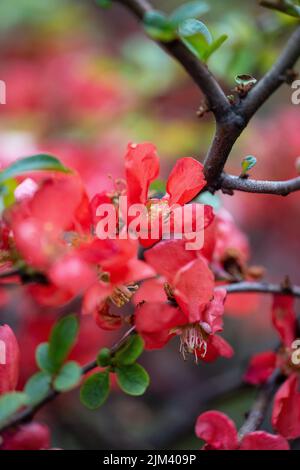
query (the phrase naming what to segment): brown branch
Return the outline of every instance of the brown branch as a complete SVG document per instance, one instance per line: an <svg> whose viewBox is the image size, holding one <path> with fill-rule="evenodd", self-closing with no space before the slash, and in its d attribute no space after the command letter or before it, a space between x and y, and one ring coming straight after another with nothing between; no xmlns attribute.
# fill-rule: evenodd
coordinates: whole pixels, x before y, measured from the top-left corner
<svg viewBox="0 0 300 470"><path fill-rule="evenodd" d="M300 286L292 286L288 288L283 285L260 282L250 282L244 281L246 282L241 282L229 284L228 285L218 286L217 289L224 288L228 294L241 293L258 293L275 294L291 296L296 297L300 297Z"/></svg>
<svg viewBox="0 0 300 470"><path fill-rule="evenodd" d="M294 32L287 43L280 57L279 58L270 70L257 84L243 101L241 105L240 111L248 121L256 112L268 99L283 83L289 81L289 75L300 56L300 25Z"/></svg>
<svg viewBox="0 0 300 470"><path fill-rule="evenodd" d="M280 371L276 370L267 381L261 388L247 417L244 423L241 427L239 433L239 438L242 439L246 435L259 429L261 426L264 420L273 396L277 388L278 382L279 377L280 379Z"/></svg>
<svg viewBox="0 0 300 470"><path fill-rule="evenodd" d="M231 113L231 106L225 94L217 81L208 68L205 63L201 62L180 40L174 40L170 42L163 42L157 41L157 43L181 64L202 91L208 102L209 108L214 114L217 121L222 119L226 113ZM152 5L146 0L114 0L124 6L134 14L138 20L142 21L146 13L153 10Z"/></svg>
<svg viewBox="0 0 300 470"><path fill-rule="evenodd" d="M230 175L224 173L221 177L219 183L219 187L227 191L232 191L236 190L251 193L256 193L271 194L285 196L293 192L300 190L300 176L289 180L283 181L277 181L257 180Z"/></svg>

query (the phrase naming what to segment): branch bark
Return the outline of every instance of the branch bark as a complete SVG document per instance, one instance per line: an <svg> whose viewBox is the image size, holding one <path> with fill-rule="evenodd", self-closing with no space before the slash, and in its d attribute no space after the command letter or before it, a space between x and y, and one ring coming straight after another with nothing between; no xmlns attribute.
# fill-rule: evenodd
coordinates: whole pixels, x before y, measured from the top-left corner
<svg viewBox="0 0 300 470"><path fill-rule="evenodd" d="M281 373L277 369L268 380L261 388L258 394L250 411L246 420L240 429L239 434L239 438L242 439L246 435L259 429L261 426L264 420L273 396L277 388L277 383Z"/></svg>
<svg viewBox="0 0 300 470"><path fill-rule="evenodd" d="M219 186L222 190L232 191L236 190L251 193L255 193L270 194L277 195L286 196L293 192L300 190L300 176L289 180L283 181L276 181L258 180L243 178L236 176L230 175L223 173L220 179Z"/></svg>

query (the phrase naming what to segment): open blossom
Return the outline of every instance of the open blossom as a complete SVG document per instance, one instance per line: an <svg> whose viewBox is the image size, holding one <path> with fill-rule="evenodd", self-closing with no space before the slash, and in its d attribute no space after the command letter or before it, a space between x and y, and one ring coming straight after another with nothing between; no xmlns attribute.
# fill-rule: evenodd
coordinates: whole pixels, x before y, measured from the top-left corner
<svg viewBox="0 0 300 470"><path fill-rule="evenodd" d="M231 357L233 353L232 349L225 340L215 334L223 330L223 323L222 318L226 293L223 289L215 290L214 285L214 278L206 260L201 254L184 250L183 241L172 240L161 242L146 252L145 256L148 263L164 278L146 281L137 295L138 301L146 302L136 306L135 321L137 330L143 337L148 349L162 348L174 335L179 335L181 339L181 350L183 354L192 353L196 356L208 361L213 360L220 355L226 357ZM155 298L151 298L151 289L155 290Z"/></svg>
<svg viewBox="0 0 300 470"><path fill-rule="evenodd" d="M206 450L289 450L289 444L282 436L270 434L264 431L255 431L247 434L240 439L237 431L234 422L223 413L216 411L209 411L200 415L197 419L195 427L195 434L206 443L203 449Z"/></svg>
<svg viewBox="0 0 300 470"><path fill-rule="evenodd" d="M274 398L272 417L272 427L287 439L294 439L300 437L300 394L299 390L300 382L300 372L299 365L292 363L292 343L296 338L296 315L294 309L294 298L282 295L275 295L272 308L272 322L280 337L282 344L277 352L269 351L257 354L251 360L248 369L244 378L248 382L255 385L262 384L272 375L276 368L280 369L283 375L287 377L283 384L280 386Z"/></svg>
<svg viewBox="0 0 300 470"><path fill-rule="evenodd" d="M100 204L110 203L117 207L125 220L130 223L135 216L130 211L137 205L145 209L141 215L139 211L140 219L136 228L141 244L145 247L151 246L165 236L180 231L181 235L184 231L184 224L193 232L202 230L212 222L213 216L212 208L206 204L203 209L203 216L201 222L197 209L198 204L189 204L189 210L185 217L182 207L189 202L205 187L206 183L203 173L203 165L195 159L188 157L182 158L177 161L167 181L166 193L162 198L152 197L150 189L150 185L157 177L159 173L159 159L155 146L148 142L139 144L129 144L125 158L125 180L123 186L118 185L111 193L100 193L95 196L91 203L95 211ZM120 196L126 196L127 203L125 208ZM157 227L153 234L152 227L156 223ZM120 221L116 219L116 226ZM102 220L96 217L96 221Z"/></svg>

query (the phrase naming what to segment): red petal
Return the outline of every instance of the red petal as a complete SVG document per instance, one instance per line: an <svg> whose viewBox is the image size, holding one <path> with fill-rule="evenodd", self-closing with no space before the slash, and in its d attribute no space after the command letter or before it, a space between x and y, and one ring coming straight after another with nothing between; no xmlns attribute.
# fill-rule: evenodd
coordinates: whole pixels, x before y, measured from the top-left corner
<svg viewBox="0 0 300 470"><path fill-rule="evenodd" d="M253 385L260 385L266 382L267 380L272 374L275 369L276 365L276 354L271 351L255 354L251 359L247 372L244 376L244 380L249 383Z"/></svg>
<svg viewBox="0 0 300 470"><path fill-rule="evenodd" d="M97 279L95 270L93 270L91 266L84 262L80 257L75 254L71 254L62 258L52 266L48 273L49 278L56 286L69 291L75 295L78 295L94 283Z"/></svg>
<svg viewBox="0 0 300 470"><path fill-rule="evenodd" d="M142 302L157 302L161 303L166 302L166 295L164 289L164 283L163 279L150 279L143 282L137 292L134 296L133 299L134 304L137 305Z"/></svg>
<svg viewBox="0 0 300 470"><path fill-rule="evenodd" d="M140 144L129 144L126 156L125 157L125 164L129 204L141 203L145 204L148 198L148 192L150 183L157 178L159 171L159 159L154 145L150 143L144 143Z"/></svg>
<svg viewBox="0 0 300 470"><path fill-rule="evenodd" d="M284 382L276 393L273 407L272 420L272 424L275 430L287 439L295 439L300 437L300 394L298 390L299 384L299 380L297 375L293 374Z"/></svg>
<svg viewBox="0 0 300 470"><path fill-rule="evenodd" d="M119 315L114 314L110 312L110 306L107 302L103 302L103 303L97 306L93 313L95 321L99 328L100 328L107 331L113 331L118 329L122 326L123 320L122 322L122 317Z"/></svg>
<svg viewBox="0 0 300 470"><path fill-rule="evenodd" d="M203 172L203 165L195 159L187 157L188 158L182 158L177 161L167 181L167 192L170 196L169 205L178 204L182 205L192 200L203 188L206 184Z"/></svg>
<svg viewBox="0 0 300 470"><path fill-rule="evenodd" d="M222 331L223 327L224 304L226 297L227 293L225 289L220 289L214 291L214 298L209 304L205 312L203 321L209 325L211 329L212 334Z"/></svg>
<svg viewBox="0 0 300 470"><path fill-rule="evenodd" d="M290 450L289 444L286 439L279 435L273 435L263 431L257 431L249 434L244 437L241 442L240 446L240 450Z"/></svg>
<svg viewBox="0 0 300 470"><path fill-rule="evenodd" d="M159 349L165 345L172 336L171 330L184 323L186 320L181 313L179 309L168 304L156 303L146 303L137 307L135 311L135 323L137 331L139 332L145 341L146 349Z"/></svg>
<svg viewBox="0 0 300 470"><path fill-rule="evenodd" d="M145 259L155 270L155 271L163 276L171 283L178 270L180 269L188 263L196 258L195 252L185 250L185 242L182 240L169 240L167 241L162 241L150 249L145 252Z"/></svg>
<svg viewBox="0 0 300 470"><path fill-rule="evenodd" d="M174 293L176 300L191 323L204 320L202 316L204 309L213 297L214 291L214 277L208 266L207 261L202 257L199 258L189 263L178 272L174 281L174 285L175 289Z"/></svg>
<svg viewBox="0 0 300 470"><path fill-rule="evenodd" d="M295 301L291 296L275 295L274 297L272 309L272 318L273 324L277 331L284 345L290 347L292 343L296 337L296 316L294 306Z"/></svg>
<svg viewBox="0 0 300 470"><path fill-rule="evenodd" d="M232 420L222 413L217 411L209 411L200 415L197 420L195 428L195 432L198 437L206 442L212 449L219 450L235 450L238 446L238 437L235 425Z"/></svg>
<svg viewBox="0 0 300 470"><path fill-rule="evenodd" d="M3 436L3 443L0 449L5 450L38 450L49 449L50 445L50 433L48 427L39 423L34 422L18 427L16 431L6 432Z"/></svg>
<svg viewBox="0 0 300 470"><path fill-rule="evenodd" d="M5 326L0 326L0 395L5 393L11 391L15 390L18 382L19 374L19 347L15 336L12 330L8 325L3 325Z"/></svg>
<svg viewBox="0 0 300 470"><path fill-rule="evenodd" d="M201 358L205 362L212 362L220 357L231 358L234 353L233 349L230 345L225 339L218 335L210 335L207 344L207 351L204 357L201 354L204 352L202 351L197 352L197 356Z"/></svg>

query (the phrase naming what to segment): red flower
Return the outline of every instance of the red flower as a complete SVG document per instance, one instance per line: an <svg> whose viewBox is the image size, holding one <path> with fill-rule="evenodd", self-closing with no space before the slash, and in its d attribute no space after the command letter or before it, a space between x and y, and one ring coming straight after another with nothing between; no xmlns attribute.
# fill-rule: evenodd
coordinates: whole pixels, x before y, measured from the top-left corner
<svg viewBox="0 0 300 470"><path fill-rule="evenodd" d="M296 337L296 316L294 308L294 301L293 297L289 296L279 295L275 295L273 301L272 314L272 318L273 324L277 331L283 344L288 347L291 347L292 342Z"/></svg>
<svg viewBox="0 0 300 470"><path fill-rule="evenodd" d="M162 296L162 281L159 279L155 281L147 281L146 288L141 286L141 292L137 294L139 302L149 301L137 306L135 314L136 330L142 335L148 349L155 349L163 347L175 334L181 337L181 350L183 354L192 353L197 357L210 361L221 355L227 357L231 357L233 352L230 346L221 338L214 335L222 330L223 326L222 317L224 309L224 303L226 292L222 289L214 290L214 278L204 257L194 252L185 251L183 242L175 240L161 242L146 252L145 256L148 263L164 276L166 281L165 287L166 291L165 297ZM155 285L155 298L151 298L151 289Z"/></svg>
<svg viewBox="0 0 300 470"><path fill-rule="evenodd" d="M264 431L256 431L245 435L240 441L235 425L232 420L222 413L217 411L209 411L200 415L197 420L195 428L196 435L198 437L206 442L204 449L207 450L289 450L289 444L282 436L270 434Z"/></svg>
<svg viewBox="0 0 300 470"><path fill-rule="evenodd" d="M9 325L5 325L0 327L0 395L11 391L15 390L18 382L19 374L19 347L15 336Z"/></svg>
<svg viewBox="0 0 300 470"><path fill-rule="evenodd" d="M300 437L300 402L299 379L298 375L294 373L283 383L275 395L272 417L272 424L275 429L287 439L295 439Z"/></svg>
<svg viewBox="0 0 300 470"><path fill-rule="evenodd" d="M249 383L255 385L259 385L265 383L272 374L276 367L277 357L276 353L270 351L260 353L253 356L250 362L249 366L245 375L244 380Z"/></svg>
<svg viewBox="0 0 300 470"><path fill-rule="evenodd" d="M20 426L15 430L6 431L2 436L3 441L1 446L0 444L0 450L40 450L49 449L50 445L50 433L48 427L42 424L35 422L33 422L28 424Z"/></svg>

